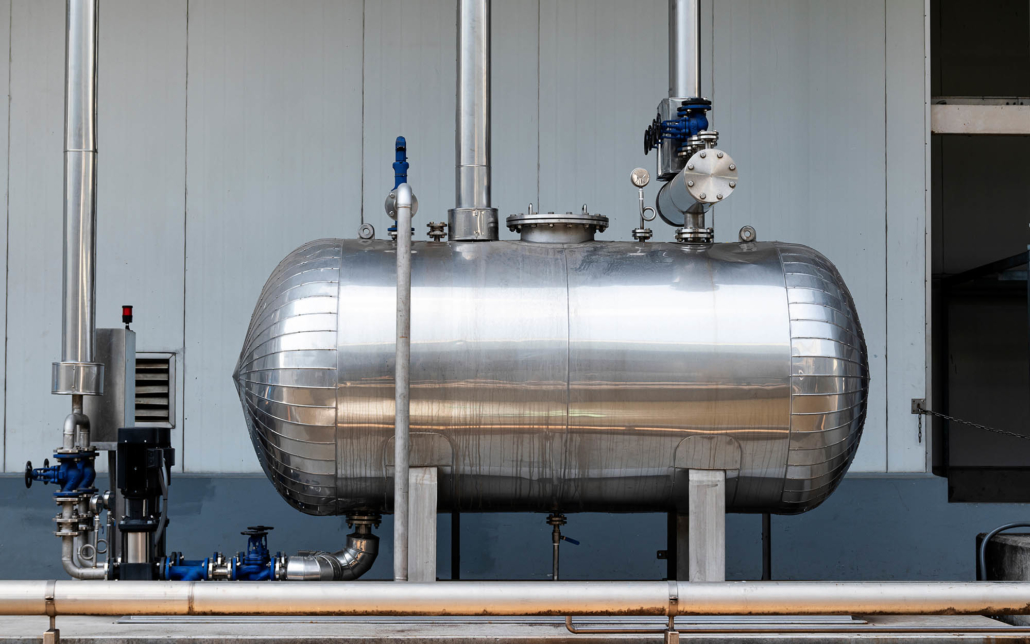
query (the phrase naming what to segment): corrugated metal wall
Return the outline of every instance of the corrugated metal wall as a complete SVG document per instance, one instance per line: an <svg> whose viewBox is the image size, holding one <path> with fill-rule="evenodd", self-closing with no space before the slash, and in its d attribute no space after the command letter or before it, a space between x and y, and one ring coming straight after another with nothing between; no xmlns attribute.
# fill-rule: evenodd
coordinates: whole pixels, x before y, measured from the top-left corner
<svg viewBox="0 0 1030 644"><path fill-rule="evenodd" d="M453 205L455 10L454 0L312 0L297 3L279 0L100 0L98 326L118 325L120 304L135 304L139 348L177 353L179 466L188 472L252 472L258 470L230 377L256 296L270 271L291 249L315 237L354 236L362 216L385 235L382 201L391 184L392 139L407 136L420 209L417 232ZM741 168L741 189L714 215L719 240L734 239L740 225L753 224L761 237L814 245L834 260L851 287L865 327L873 377L868 424L855 469L867 471L923 471L926 463L908 402L924 390L925 93L923 0L717 0L704 4L704 85L715 101L714 124ZM507 0L494 2L493 53L494 200L503 217L532 203L567 211L585 204L613 219L602 239L628 239L635 222L635 193L627 178L632 167L654 163L642 154L642 133L667 85L666 0ZM19 473L26 459L42 459L55 444L68 402L49 393L50 363L59 357L64 23L63 0L1 0L0 49L10 49L10 65L0 65L0 85L9 87L10 101L0 108L0 182L6 182L6 272L4 372L4 471ZM656 223L657 239L671 240L672 229Z"/></svg>

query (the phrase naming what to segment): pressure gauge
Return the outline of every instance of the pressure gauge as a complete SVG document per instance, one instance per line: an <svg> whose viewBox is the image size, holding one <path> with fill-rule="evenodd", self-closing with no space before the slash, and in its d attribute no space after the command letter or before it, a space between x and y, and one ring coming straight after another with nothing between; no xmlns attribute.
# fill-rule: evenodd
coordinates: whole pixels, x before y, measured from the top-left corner
<svg viewBox="0 0 1030 644"><path fill-rule="evenodd" d="M648 185L650 179L648 171L643 168L635 168L631 174L631 181L633 185L639 188L643 188Z"/></svg>

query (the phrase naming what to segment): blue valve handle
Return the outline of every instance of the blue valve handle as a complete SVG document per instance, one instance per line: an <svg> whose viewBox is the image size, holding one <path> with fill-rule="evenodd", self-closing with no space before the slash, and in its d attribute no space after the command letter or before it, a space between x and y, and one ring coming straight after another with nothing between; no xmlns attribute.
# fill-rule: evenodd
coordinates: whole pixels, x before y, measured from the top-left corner
<svg viewBox="0 0 1030 644"><path fill-rule="evenodd" d="M580 541L577 540L563 535L562 534L561 539L568 542L573 545L580 545Z"/></svg>

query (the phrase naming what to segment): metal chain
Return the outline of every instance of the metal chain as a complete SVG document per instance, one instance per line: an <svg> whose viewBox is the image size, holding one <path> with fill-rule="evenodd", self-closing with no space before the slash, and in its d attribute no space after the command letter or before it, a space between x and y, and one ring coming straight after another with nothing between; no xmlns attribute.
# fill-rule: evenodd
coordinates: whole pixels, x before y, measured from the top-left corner
<svg viewBox="0 0 1030 644"><path fill-rule="evenodd" d="M925 415L933 416L985 431L1024 440L1030 440L1030 436L988 426L972 422L920 407L917 407L919 414L919 438L921 443L922 435L922 416Z"/></svg>

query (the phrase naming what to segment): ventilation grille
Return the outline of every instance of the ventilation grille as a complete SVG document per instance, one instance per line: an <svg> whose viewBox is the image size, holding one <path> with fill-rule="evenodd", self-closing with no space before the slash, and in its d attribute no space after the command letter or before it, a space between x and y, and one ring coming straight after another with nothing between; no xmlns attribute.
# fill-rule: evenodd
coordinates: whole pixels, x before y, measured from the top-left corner
<svg viewBox="0 0 1030 644"><path fill-rule="evenodd" d="M135 426L142 426L175 428L175 355L170 353L137 353L136 358L135 385Z"/></svg>

